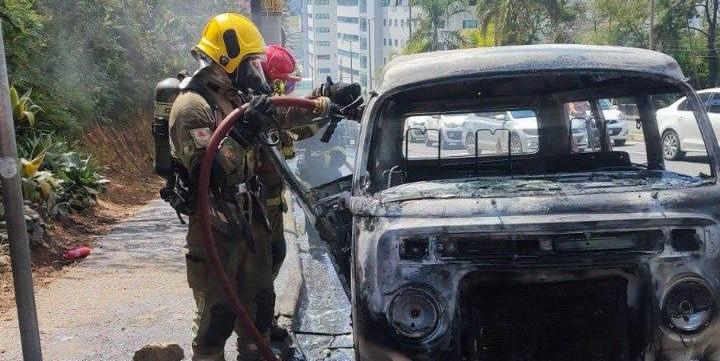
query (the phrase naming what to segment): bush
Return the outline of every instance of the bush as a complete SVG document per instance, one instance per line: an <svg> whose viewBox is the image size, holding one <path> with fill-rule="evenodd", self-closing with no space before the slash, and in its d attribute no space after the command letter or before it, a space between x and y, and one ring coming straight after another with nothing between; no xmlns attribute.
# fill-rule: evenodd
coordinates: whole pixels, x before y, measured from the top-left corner
<svg viewBox="0 0 720 361"><path fill-rule="evenodd" d="M57 138L51 134L39 132L20 140L18 144L18 151L23 167L23 197L37 206L46 218L62 216L73 210L80 210L93 206L96 202L96 196L104 190L107 180L99 174L105 169L95 163L89 155L76 151L72 151L66 142Z"/></svg>
<svg viewBox="0 0 720 361"><path fill-rule="evenodd" d="M40 169L56 172L62 169L65 163L65 159L72 156L73 152L67 142L62 138L54 134L40 131L18 139L18 155L20 158L33 159L44 153L45 155L44 161Z"/></svg>
<svg viewBox="0 0 720 361"><path fill-rule="evenodd" d="M82 156L76 152L66 158L66 163L61 176L63 180L63 192L60 199L71 209L76 210L81 210L87 208L96 204L98 194L105 190L105 188L109 181L99 173L104 169L98 165L89 156Z"/></svg>

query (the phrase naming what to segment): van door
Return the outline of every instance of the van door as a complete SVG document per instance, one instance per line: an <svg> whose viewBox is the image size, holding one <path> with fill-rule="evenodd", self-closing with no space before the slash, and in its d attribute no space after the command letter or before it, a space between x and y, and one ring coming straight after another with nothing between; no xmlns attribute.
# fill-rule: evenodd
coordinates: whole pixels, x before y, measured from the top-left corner
<svg viewBox="0 0 720 361"><path fill-rule="evenodd" d="M302 208L306 217L306 224L312 224L318 232L307 232L309 237L318 237L327 247L330 257L348 296L349 294L351 254L351 232L352 214L346 206L351 191L355 154L358 146L359 124L353 121L341 120L327 143L320 141L327 127L320 129L314 136L294 143L296 155L291 159L286 159L276 147L270 148L272 161L280 173L288 189L295 195L295 199Z"/></svg>

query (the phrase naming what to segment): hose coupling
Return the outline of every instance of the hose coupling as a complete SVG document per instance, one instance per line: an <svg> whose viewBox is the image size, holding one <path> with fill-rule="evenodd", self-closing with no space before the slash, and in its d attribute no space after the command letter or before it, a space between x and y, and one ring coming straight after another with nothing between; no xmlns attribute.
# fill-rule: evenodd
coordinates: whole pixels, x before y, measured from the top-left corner
<svg viewBox="0 0 720 361"><path fill-rule="evenodd" d="M313 109L313 114L320 117L325 117L329 115L331 107L331 100L327 97L319 97L313 100L315 105Z"/></svg>

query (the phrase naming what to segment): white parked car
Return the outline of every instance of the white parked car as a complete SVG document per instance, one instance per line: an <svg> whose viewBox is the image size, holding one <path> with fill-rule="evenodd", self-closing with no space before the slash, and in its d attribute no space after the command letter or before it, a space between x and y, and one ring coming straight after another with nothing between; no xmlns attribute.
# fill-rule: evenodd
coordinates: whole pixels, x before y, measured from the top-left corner
<svg viewBox="0 0 720 361"><path fill-rule="evenodd" d="M689 109L686 97L683 97L671 105L665 108L659 109L656 114L659 129L662 139L663 155L665 159L672 160L682 159L687 152L705 152L706 150L693 112ZM709 117L716 134L720 131L720 87L698 91L698 95L703 103L707 108Z"/></svg>
<svg viewBox="0 0 720 361"><path fill-rule="evenodd" d="M422 142L427 140L427 135L426 130L428 121L432 118L429 116L415 116L405 123L405 133L409 139L409 141L413 143L418 142Z"/></svg>
<svg viewBox="0 0 720 361"><path fill-rule="evenodd" d="M615 146L624 146L627 140L629 132L628 123L627 119L617 107L612 105L610 101L606 99L601 99L599 102L605 119L607 124L607 129L610 138Z"/></svg>

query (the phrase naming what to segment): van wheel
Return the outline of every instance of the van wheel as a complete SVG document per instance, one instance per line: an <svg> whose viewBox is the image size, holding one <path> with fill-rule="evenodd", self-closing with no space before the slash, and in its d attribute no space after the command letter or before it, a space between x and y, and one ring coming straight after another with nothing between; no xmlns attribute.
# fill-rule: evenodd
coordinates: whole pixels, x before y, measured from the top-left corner
<svg viewBox="0 0 720 361"><path fill-rule="evenodd" d="M664 159L669 160L680 160L685 156L685 152L682 151L679 137L674 130L668 130L663 133L662 140L662 145L663 155Z"/></svg>

